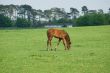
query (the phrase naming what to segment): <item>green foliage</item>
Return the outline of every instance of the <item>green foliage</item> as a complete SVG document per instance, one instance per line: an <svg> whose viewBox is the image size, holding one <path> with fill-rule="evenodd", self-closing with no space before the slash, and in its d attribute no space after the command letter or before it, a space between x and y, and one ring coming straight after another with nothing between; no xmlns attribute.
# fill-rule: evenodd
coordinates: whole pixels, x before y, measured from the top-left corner
<svg viewBox="0 0 110 73"><path fill-rule="evenodd" d="M110 14L105 14L105 24L109 24L110 26Z"/></svg>
<svg viewBox="0 0 110 73"><path fill-rule="evenodd" d="M18 27L30 27L31 26L31 22L26 19L21 18L17 18L16 25Z"/></svg>
<svg viewBox="0 0 110 73"><path fill-rule="evenodd" d="M77 20L76 18L76 22L77 26L86 26L88 24L88 20L89 20L88 16L83 16L79 17Z"/></svg>
<svg viewBox="0 0 110 73"><path fill-rule="evenodd" d="M70 19L62 18L58 20L54 19L54 20L50 22L53 24L59 25L62 24L60 25L65 24L72 23L72 20Z"/></svg>
<svg viewBox="0 0 110 73"><path fill-rule="evenodd" d="M71 40L72 43L71 48L69 51L65 51L64 48L63 43L61 42L57 50L58 51L46 51L46 46L47 38L46 33L47 29L1 29L0 32L0 73L109 73L110 71L110 26L92 26L90 27L84 27L66 28L61 28L63 29L69 33ZM53 39L52 42L52 47L54 48L58 41L59 40Z"/></svg>
<svg viewBox="0 0 110 73"><path fill-rule="evenodd" d="M76 18L76 22L77 26L91 26L94 25L92 26L97 25L106 25L106 24L108 21L109 17L107 18L104 14L100 14L95 13L91 14L87 14L78 18L77 20Z"/></svg>
<svg viewBox="0 0 110 73"><path fill-rule="evenodd" d="M13 25L13 24L10 18L9 18L5 16L0 14L0 27L12 27Z"/></svg>
<svg viewBox="0 0 110 73"><path fill-rule="evenodd" d="M104 13L102 9L96 10L88 10L87 6L83 6L82 8L82 12L85 14L82 16L81 17L79 13L82 13L80 12L75 8L73 8L71 7L69 12L66 12L64 8L59 8L55 7L50 9L44 10L44 11L40 9L38 10L34 9L29 5L14 5L10 4L12 5L0 5L0 27L10 27L14 26L21 27L42 27L47 24L54 24L58 25L62 24L66 25L64 24L73 24L73 26L84 26L105 25L109 25L110 23L110 13ZM17 18L19 19L16 19Z"/></svg>
<svg viewBox="0 0 110 73"><path fill-rule="evenodd" d="M59 23L65 23L63 24L68 23L72 23L72 20L71 19L67 19L63 18L61 19L60 19L56 22Z"/></svg>

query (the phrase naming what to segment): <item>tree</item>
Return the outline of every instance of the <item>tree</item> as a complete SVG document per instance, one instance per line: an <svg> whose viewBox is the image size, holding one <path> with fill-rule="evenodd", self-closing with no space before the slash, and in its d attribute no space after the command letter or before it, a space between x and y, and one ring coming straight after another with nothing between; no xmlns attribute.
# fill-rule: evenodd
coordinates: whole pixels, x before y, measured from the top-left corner
<svg viewBox="0 0 110 73"><path fill-rule="evenodd" d="M83 16L81 16L77 19L76 20L77 26L89 26L100 25L104 25L105 23L105 19L103 14L99 14L96 13L92 14L87 14Z"/></svg>
<svg viewBox="0 0 110 73"><path fill-rule="evenodd" d="M110 8L108 9L109 11L109 15L110 13Z"/></svg>
<svg viewBox="0 0 110 73"><path fill-rule="evenodd" d="M14 5L10 4L12 5L0 5L0 11L3 15L7 16L11 19L12 19L14 12L13 14L14 10Z"/></svg>
<svg viewBox="0 0 110 73"><path fill-rule="evenodd" d="M105 13L107 14L104 14L105 18L105 24L108 25L109 24L110 26L110 14L109 13Z"/></svg>
<svg viewBox="0 0 110 73"><path fill-rule="evenodd" d="M104 13L102 9L99 9L98 12L99 14L103 14Z"/></svg>
<svg viewBox="0 0 110 73"><path fill-rule="evenodd" d="M4 13L5 9L4 11L4 5L0 5L0 14L4 15L5 11Z"/></svg>
<svg viewBox="0 0 110 73"><path fill-rule="evenodd" d="M18 18L22 18L22 19L26 18L26 13L25 9L21 6L18 6L18 10L17 8L18 14Z"/></svg>
<svg viewBox="0 0 110 73"><path fill-rule="evenodd" d="M79 15L79 11L75 8L70 8L70 13L72 17L72 19L77 19L75 18Z"/></svg>
<svg viewBox="0 0 110 73"><path fill-rule="evenodd" d="M33 9L32 9L31 13L32 15L32 19L33 23L32 26L36 26L36 20L37 10Z"/></svg>
<svg viewBox="0 0 110 73"><path fill-rule="evenodd" d="M88 13L88 9L87 6L83 6L82 9L82 13L83 11L84 15Z"/></svg>
<svg viewBox="0 0 110 73"><path fill-rule="evenodd" d="M31 14L32 8L30 5L21 5L21 8L25 11L23 12L24 14L24 18L25 16L26 14L29 22L31 18Z"/></svg>
<svg viewBox="0 0 110 73"><path fill-rule="evenodd" d="M77 26L87 26L88 24L89 19L87 15L83 15L85 16L80 16L80 17L76 19L76 22Z"/></svg>
<svg viewBox="0 0 110 73"><path fill-rule="evenodd" d="M21 18L17 18L16 22L16 26L19 27L30 27L31 26L31 22L26 19Z"/></svg>
<svg viewBox="0 0 110 73"><path fill-rule="evenodd" d="M1 5L0 8L1 15L2 14L5 16L9 16L8 10L8 6L6 5Z"/></svg>
<svg viewBox="0 0 110 73"><path fill-rule="evenodd" d="M12 19L13 14L14 10L13 12L14 6L12 5L7 5L8 10L7 8L9 14L9 18Z"/></svg>
<svg viewBox="0 0 110 73"><path fill-rule="evenodd" d="M10 18L1 14L0 15L0 27L12 27L13 25L13 23Z"/></svg>
<svg viewBox="0 0 110 73"><path fill-rule="evenodd" d="M48 19L48 22L51 22L52 15L52 11L50 10L44 10L44 14L46 19Z"/></svg>
<svg viewBox="0 0 110 73"><path fill-rule="evenodd" d="M39 9L40 10L36 10L38 18L38 21L41 22L41 18L43 15L43 11Z"/></svg>

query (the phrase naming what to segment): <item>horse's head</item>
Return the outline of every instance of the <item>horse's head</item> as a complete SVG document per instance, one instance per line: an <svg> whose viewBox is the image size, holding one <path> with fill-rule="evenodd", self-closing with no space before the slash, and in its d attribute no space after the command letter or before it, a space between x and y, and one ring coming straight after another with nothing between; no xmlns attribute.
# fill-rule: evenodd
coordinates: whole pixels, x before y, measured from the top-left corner
<svg viewBox="0 0 110 73"><path fill-rule="evenodd" d="M71 44L70 40L67 44L67 48L70 49L71 48Z"/></svg>
<svg viewBox="0 0 110 73"><path fill-rule="evenodd" d="M71 47L71 43L69 35L67 33L66 37L67 47L69 50Z"/></svg>

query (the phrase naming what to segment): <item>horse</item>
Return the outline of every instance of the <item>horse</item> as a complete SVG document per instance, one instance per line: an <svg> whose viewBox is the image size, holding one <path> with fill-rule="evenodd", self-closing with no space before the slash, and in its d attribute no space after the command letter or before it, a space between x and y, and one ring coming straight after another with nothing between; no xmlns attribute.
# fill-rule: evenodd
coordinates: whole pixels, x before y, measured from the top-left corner
<svg viewBox="0 0 110 73"><path fill-rule="evenodd" d="M47 41L47 51L49 49L49 45L52 51L52 47L51 42L53 37L57 38L58 40L58 42L55 48L55 52L56 50L56 49L58 46L61 40L63 41L63 44L65 48L65 50L69 50L70 48L71 43L70 38L67 32L63 30L59 29L57 29L51 28L47 30L47 36L48 40Z"/></svg>

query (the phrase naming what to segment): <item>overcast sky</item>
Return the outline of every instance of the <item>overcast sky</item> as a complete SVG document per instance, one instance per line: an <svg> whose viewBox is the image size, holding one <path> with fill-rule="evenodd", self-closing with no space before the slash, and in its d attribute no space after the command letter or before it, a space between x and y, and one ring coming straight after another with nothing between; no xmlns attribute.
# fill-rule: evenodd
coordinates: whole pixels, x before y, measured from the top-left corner
<svg viewBox="0 0 110 73"><path fill-rule="evenodd" d="M35 9L39 9L43 10L53 8L51 7L56 7L63 8L67 11L69 11L70 7L76 8L80 11L81 11L81 7L85 5L85 7L86 5L89 10L93 10L97 9L95 10L102 9L105 11L103 12L107 12L110 7L110 0L0 0L0 4L9 5L9 4L13 4L17 5L26 4L30 5Z"/></svg>

